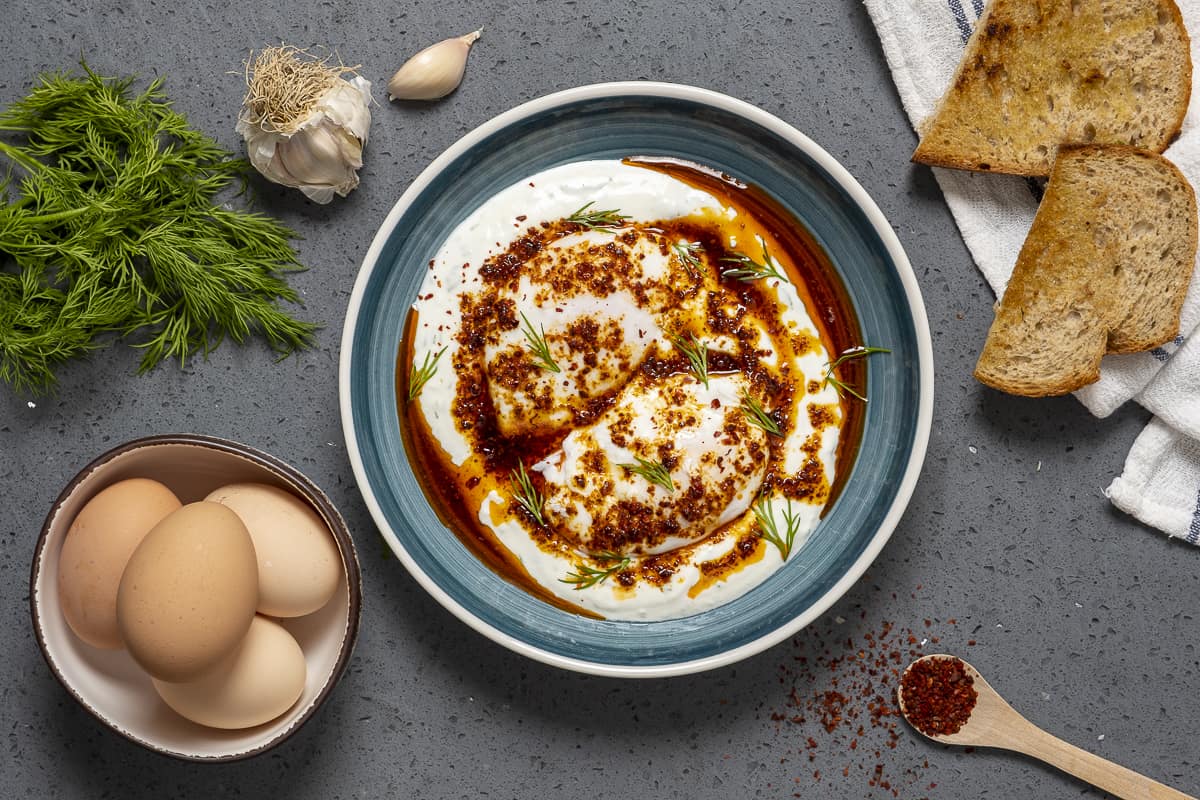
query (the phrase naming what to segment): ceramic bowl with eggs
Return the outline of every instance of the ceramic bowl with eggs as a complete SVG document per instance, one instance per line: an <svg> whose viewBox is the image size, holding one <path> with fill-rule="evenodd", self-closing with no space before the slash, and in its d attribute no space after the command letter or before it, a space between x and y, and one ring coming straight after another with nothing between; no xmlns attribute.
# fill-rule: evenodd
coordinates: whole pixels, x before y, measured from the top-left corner
<svg viewBox="0 0 1200 800"><path fill-rule="evenodd" d="M629 677L672 676L726 665L784 640L825 611L859 578L890 537L911 495L924 456L932 410L932 356L927 320L912 268L885 218L855 179L820 147L785 122L742 101L694 87L638 82L581 87L531 101L484 124L442 154L397 201L366 256L352 296L341 348L341 402L349 453L367 504L387 542L420 583L460 619L498 643L545 663L591 673Z"/></svg>
<svg viewBox="0 0 1200 800"><path fill-rule="evenodd" d="M294 468L271 455L229 440L191 434L150 436L115 447L83 468L62 492L49 513L37 542L31 576L31 608L36 638L54 675L86 710L115 732L158 753L193 761L230 761L257 755L281 743L316 713L346 668L357 637L362 585L354 546L342 517L318 486Z"/></svg>

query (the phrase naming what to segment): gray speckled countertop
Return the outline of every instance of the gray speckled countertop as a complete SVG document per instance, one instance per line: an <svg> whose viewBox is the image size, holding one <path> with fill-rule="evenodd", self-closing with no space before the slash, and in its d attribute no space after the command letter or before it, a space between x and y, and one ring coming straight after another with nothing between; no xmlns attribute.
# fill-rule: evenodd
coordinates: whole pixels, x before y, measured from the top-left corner
<svg viewBox="0 0 1200 800"><path fill-rule="evenodd" d="M311 318L324 324L315 349L276 364L265 348L224 346L210 357L136 376L136 352L117 346L63 369L58 395L33 401L0 387L0 797L230 797L312 798L748 797L1067 798L1089 793L1082 785L1020 757L931 746L900 725L895 738L869 725L853 751L844 727L833 736L802 706L845 669L817 659L863 645L888 624L968 657L1017 708L1056 734L1195 795L1200 787L1200 551L1143 528L1111 508L1102 494L1148 415L1134 406L1097 421L1072 399L1024 401L984 390L969 374L991 316L992 296L972 264L929 171L908 162L914 142L865 11L857 2L427 2L423 3L142 0L73 3L8 0L0 59L0 104L21 97L41 71L68 68L82 55L102 74L166 75L166 90L192 121L231 148L241 147L233 127L243 88L237 71L248 50L273 42L329 46L375 81L378 99L360 189L329 207L314 206L294 192L263 187L261 206L304 233L298 249L310 270L293 278ZM567 673L521 658L474 633L431 600L385 550L354 483L336 410L339 337L351 285L372 235L409 181L445 147L476 125L524 100L578 84L638 77L701 85L748 100L798 127L843 162L882 207L909 253L927 301L937 368L935 423L924 473L904 520L868 575L808 632L735 666L681 679L626 682ZM355 532L364 574L364 610L358 647L345 677L320 713L285 745L257 759L224 766L186 764L155 755L111 734L75 704L52 677L37 648L28 617L28 572L37 529L61 486L86 462L122 440L173 431L194 431L243 441L293 462L327 490ZM445 102L407 109L385 103L383 84L406 56L435 40L485 25L461 90ZM878 763L892 791L871 780Z"/></svg>

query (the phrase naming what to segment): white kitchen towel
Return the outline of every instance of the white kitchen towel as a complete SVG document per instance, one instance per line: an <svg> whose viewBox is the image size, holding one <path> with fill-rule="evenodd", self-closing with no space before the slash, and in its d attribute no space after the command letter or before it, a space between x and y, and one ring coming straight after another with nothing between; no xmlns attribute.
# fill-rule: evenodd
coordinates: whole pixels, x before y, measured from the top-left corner
<svg viewBox="0 0 1200 800"><path fill-rule="evenodd" d="M1152 352L1105 357L1100 381L1075 393L1096 416L1104 417L1132 398L1158 416L1137 439L1127 458L1124 473L1105 492L1120 509L1167 533L1200 545L1200 271L1196 270L1183 309L1180 336ZM904 106L915 129L932 113L956 70L964 46L984 7L984 0L865 0ZM1002 295L1038 205L1030 182L1023 178L934 168L934 173L974 260L997 295ZM1165 152L1195 186L1200 184L1200 80L1192 80L1192 100L1180 138ZM1192 61L1200 65L1200 0L1178 0L1186 26L1197 34L1192 40Z"/></svg>

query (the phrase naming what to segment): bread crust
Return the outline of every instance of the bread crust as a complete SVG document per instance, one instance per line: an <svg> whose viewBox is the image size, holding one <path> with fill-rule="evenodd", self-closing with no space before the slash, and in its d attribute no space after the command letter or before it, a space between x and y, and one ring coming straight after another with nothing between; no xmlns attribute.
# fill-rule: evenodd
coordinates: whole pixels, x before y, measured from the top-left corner
<svg viewBox="0 0 1200 800"><path fill-rule="evenodd" d="M1182 305L1193 273L1200 231L1195 190L1174 163L1156 153L1123 145L1068 145L1061 148L1045 194L997 312L973 375L982 383L1008 393L1034 397L1065 394L1099 380L1101 359L1107 353L1143 351L1164 344L1177 334Z"/></svg>
<svg viewBox="0 0 1200 800"><path fill-rule="evenodd" d="M1033 398L1060 396L1068 394L1098 381L1100 376L1099 366L1089 372L1082 372L1070 378L1044 384L1010 381L997 374L989 373L983 365L977 365L973 375L980 383L1008 394Z"/></svg>
<svg viewBox="0 0 1200 800"><path fill-rule="evenodd" d="M922 125L922 137L911 158L914 162L957 169L1029 176L1048 176L1059 145L1084 142L1084 137L1076 138L1067 131L1056 131L1053 96L1044 97L1052 111L1035 119L1032 112L999 122L987 118L967 120L961 107L971 100L976 111L988 104L1005 104L1004 96L1013 96L1013 89L1005 83L1009 77L1004 57L1020 53L1017 34L1046 22L1040 0L989 0L968 42L954 77L932 116ZM1171 71L1174 81L1168 122L1158 134L1137 144L1161 154L1179 135L1190 97L1193 67L1190 52L1190 40L1176 0L1155 0L1156 20L1158 12L1165 10L1178 40L1162 46L1178 46L1177 52L1158 53L1164 58L1181 62L1183 68ZM959 138L971 123L988 126L975 138L991 140L1002 134L1013 136L1029 135L1034 125L1046 128L1026 146L1014 144L1006 157L997 145L989 155L981 155L979 147L967 147L965 142L951 143L950 139ZM1096 121L1101 132L1096 144L1120 144L1105 132L1103 114L1096 108ZM1022 29L1019 20L1022 11L1030 13L1036 5L1039 23ZM1090 74L1076 78L1085 86L1090 79L1109 87L1106 76ZM1054 61L1055 53L1046 53L1043 60L1071 68L1067 58ZM1069 0L1052 0L1051 5L1067 5ZM1060 37L1043 37L1052 42L1062 41ZM994 123L1003 129L992 129Z"/></svg>

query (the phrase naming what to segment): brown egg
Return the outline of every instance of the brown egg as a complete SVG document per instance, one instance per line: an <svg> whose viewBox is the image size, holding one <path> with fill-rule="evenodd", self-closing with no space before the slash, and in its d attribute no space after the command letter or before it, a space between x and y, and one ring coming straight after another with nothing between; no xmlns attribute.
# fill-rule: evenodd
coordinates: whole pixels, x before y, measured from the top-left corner
<svg viewBox="0 0 1200 800"><path fill-rule="evenodd" d="M123 647L117 622L117 594L122 574L132 554L149 531L164 518L182 505L172 491L157 481L141 478L132 478L112 484L93 497L77 514L66 535L59 557L57 587L62 612L70 628L80 639L97 648L114 649Z"/></svg>
<svg viewBox="0 0 1200 800"><path fill-rule="evenodd" d="M252 622L258 597L257 562L251 537L237 514L219 503L199 502L186 505L165 518L146 535L129 560L121 580L117 598L117 617L121 636L134 659L154 677L170 682L190 681L236 649Z"/></svg>
<svg viewBox="0 0 1200 800"><path fill-rule="evenodd" d="M294 637L279 624L257 615L243 640L232 653L191 683L171 683L153 680L155 688L164 701L179 714L199 724L222 729L241 729L260 725L278 717L293 706L304 690L307 668L303 652Z"/></svg>
<svg viewBox="0 0 1200 800"><path fill-rule="evenodd" d="M278 487L256 483L241 483L226 486L212 492L204 499L225 505L235 511L245 524L253 540L258 561L259 579L259 612L273 617L298 617L317 611L327 603L337 588L342 572L340 556L329 528L308 503Z"/></svg>

